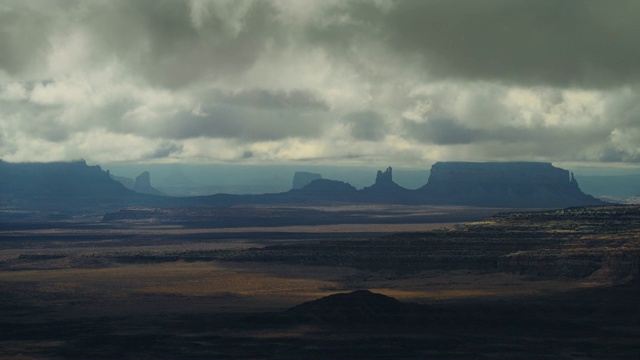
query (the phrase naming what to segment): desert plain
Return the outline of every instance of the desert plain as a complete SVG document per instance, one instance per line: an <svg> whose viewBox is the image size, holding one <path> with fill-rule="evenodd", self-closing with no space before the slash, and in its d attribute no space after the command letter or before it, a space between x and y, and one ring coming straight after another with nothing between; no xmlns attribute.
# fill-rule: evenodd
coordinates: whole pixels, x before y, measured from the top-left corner
<svg viewBox="0 0 640 360"><path fill-rule="evenodd" d="M20 359L68 358L545 358L553 359L604 358L637 359L640 354L639 262L640 244L640 206L608 206L552 210L419 206L350 205L326 207L244 206L227 209L130 209L130 213L94 218L86 215L64 220L36 219L2 223L0 231L0 357ZM216 221L215 214L234 214L236 222ZM308 214L303 226L298 219Z"/></svg>

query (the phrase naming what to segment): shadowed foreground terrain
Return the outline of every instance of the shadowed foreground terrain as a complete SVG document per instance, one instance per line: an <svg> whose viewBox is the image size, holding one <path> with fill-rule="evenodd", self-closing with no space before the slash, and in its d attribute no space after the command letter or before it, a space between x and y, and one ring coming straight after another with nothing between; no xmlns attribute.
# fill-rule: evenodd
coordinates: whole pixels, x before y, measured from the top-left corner
<svg viewBox="0 0 640 360"><path fill-rule="evenodd" d="M427 217L426 211L440 219L434 208L379 208L371 213L386 219L381 226L370 219L359 224L326 225L326 212L314 225L269 227L205 228L203 218L192 214L182 225L178 216L163 214L165 221L145 217L99 223L81 222L4 223L0 232L0 355L5 358L404 358L581 359L590 358L637 359L640 354L640 280L640 206L605 206L494 215L480 222L460 224L418 223L388 220L399 213ZM342 219L349 211L360 214L361 208L336 211ZM457 209L459 218L473 213L473 209ZM281 210L272 209L279 216L287 218Z"/></svg>

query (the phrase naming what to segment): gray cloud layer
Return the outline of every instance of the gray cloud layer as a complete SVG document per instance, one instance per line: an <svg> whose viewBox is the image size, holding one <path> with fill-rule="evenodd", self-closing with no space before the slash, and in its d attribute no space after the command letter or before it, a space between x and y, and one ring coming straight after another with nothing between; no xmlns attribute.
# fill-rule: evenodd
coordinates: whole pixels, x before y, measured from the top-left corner
<svg viewBox="0 0 640 360"><path fill-rule="evenodd" d="M95 161L289 161L299 159L345 159L421 166L424 162L455 159L640 162L640 66L640 3L636 1L546 0L415 0L383 1L258 0L16 1L0 3L0 132L0 157L12 160L51 160L83 157Z"/></svg>
<svg viewBox="0 0 640 360"><path fill-rule="evenodd" d="M389 27L392 41L400 51L419 53L427 68L438 76L463 79L496 80L518 85L531 85L572 86L595 88L637 83L640 78L640 69L637 65L640 54L640 43L635 40L640 32L640 4L636 1L616 1L608 2L595 0L541 1L520 1L498 0L479 1L467 0L453 2L440 0L436 1L403 1L390 16Z"/></svg>

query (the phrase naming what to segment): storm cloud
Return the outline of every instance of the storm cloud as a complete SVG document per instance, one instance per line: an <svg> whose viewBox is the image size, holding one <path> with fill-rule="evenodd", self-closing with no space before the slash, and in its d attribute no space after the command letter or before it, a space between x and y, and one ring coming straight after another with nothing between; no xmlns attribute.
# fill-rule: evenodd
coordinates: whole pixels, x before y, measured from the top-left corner
<svg viewBox="0 0 640 360"><path fill-rule="evenodd" d="M433 1L402 1L389 16L387 28L392 42L399 51L419 54L425 67L438 77L498 81L516 85L544 85L566 87L596 88L636 84L640 79L640 68L636 65L640 55L640 44L634 39L640 31L640 3L631 0L606 2L594 0L543 1L520 1L498 0L476 1L470 0L454 1L437 0Z"/></svg>
<svg viewBox="0 0 640 360"><path fill-rule="evenodd" d="M640 41L640 5L637 1L439 0L360 1L278 0L105 1L95 0L9 1L0 3L0 158L11 161L40 161L84 158L90 161L288 162L292 161L371 162L422 167L437 160L539 160L559 162L608 162L637 163L640 159Z"/></svg>

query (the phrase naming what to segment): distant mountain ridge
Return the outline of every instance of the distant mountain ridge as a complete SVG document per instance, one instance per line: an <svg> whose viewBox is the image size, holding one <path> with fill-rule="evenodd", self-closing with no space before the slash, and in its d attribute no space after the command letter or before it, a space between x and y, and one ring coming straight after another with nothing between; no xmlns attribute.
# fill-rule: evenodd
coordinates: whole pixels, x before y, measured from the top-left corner
<svg viewBox="0 0 640 360"><path fill-rule="evenodd" d="M330 204L341 203L482 206L505 207L529 207L550 208L606 204L582 192L572 174L549 163L524 162L484 163L460 162L439 162L433 165L427 183L416 190L406 189L394 182L392 168L377 172L374 184L359 190L348 183L336 180L317 178L316 174L305 176L306 180L315 179L301 188L280 193L253 195L239 195L219 194L207 196L177 197L162 196L150 185L150 173L144 172L135 180L134 189L147 194L141 194L131 191L98 166L89 166L83 161L64 163L8 163L0 160L0 195L5 199L32 199L36 197L56 199L84 199L89 198L120 201L123 207L135 204L146 206L226 206L238 204Z"/></svg>
<svg viewBox="0 0 640 360"><path fill-rule="evenodd" d="M88 166L84 160L69 162L27 163L11 163L0 160L0 194L23 197L57 197L62 198L75 197L114 196L129 196L132 192L119 182L112 179L108 171L103 171L99 165Z"/></svg>

